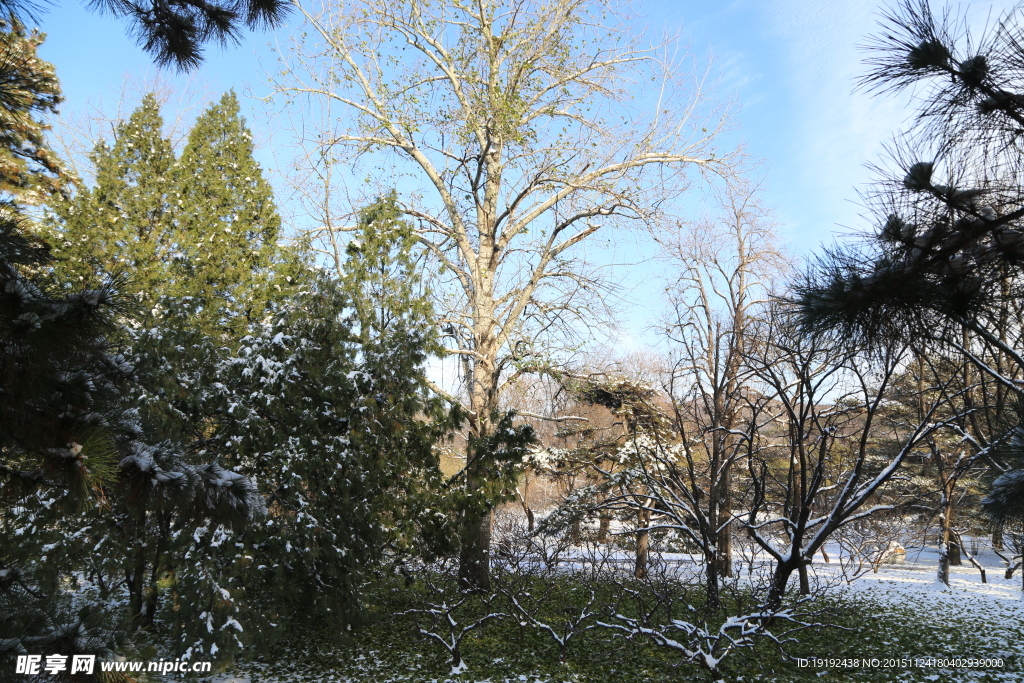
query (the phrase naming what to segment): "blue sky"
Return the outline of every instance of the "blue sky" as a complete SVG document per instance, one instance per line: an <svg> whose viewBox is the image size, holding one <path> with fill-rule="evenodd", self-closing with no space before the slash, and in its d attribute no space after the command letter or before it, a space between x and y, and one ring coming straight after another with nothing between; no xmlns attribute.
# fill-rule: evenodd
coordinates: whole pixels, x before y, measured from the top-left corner
<svg viewBox="0 0 1024 683"><path fill-rule="evenodd" d="M882 2L828 2L821 0L662 0L636 3L643 24L683 36L699 59L709 59L718 81L714 96L734 103L735 138L744 142L748 152L763 162L758 174L763 175L767 202L776 212L783 236L797 252L807 252L839 231L859 224L856 189L870 178L863 164L878 158L883 143L906 121L907 106L899 98L876 97L854 92L854 79L863 72L861 44L873 30ZM75 116L100 101L115 98L126 76L144 80L159 73L127 34L123 21L86 10L84 2L61 0L39 23L48 36L41 55L56 64L66 97L65 111ZM174 83L189 83L214 95L232 87L242 95L262 96L269 93L266 72L274 68L275 58L270 43L285 43L298 24L297 17L273 33L247 34L240 46L210 48L204 66L186 79L165 71L160 75ZM243 104L259 141L273 145L274 122L265 120L263 105L251 99ZM992 4L974 4L971 13L984 19ZM261 155L268 166L278 163L265 149ZM996 10L1012 3L995 3Z"/></svg>
<svg viewBox="0 0 1024 683"><path fill-rule="evenodd" d="M793 252L808 254L837 235L864 227L856 191L871 179L864 165L879 158L884 143L908 121L907 101L893 96L877 97L854 91L855 79L864 72L864 52L858 47L874 29L884 3L873 0L842 2L819 0L650 0L634 3L641 24L682 37L699 60L710 60L717 81L713 97L733 103L733 142L742 142L749 154L762 161L757 173L763 180L766 205L774 211L782 238ZM39 24L49 36L41 55L55 64L66 95L65 111L74 114L88 110L90 102L116 97L126 76L144 79L157 73L147 56L125 34L124 22L86 10L82 1L62 0ZM270 169L287 160L286 145L276 121L265 117L263 104L244 95L268 95L267 73L276 63L271 43L285 44L298 25L296 17L273 33L248 34L240 45L226 48L210 47L204 66L186 79L164 72L170 82L189 83L214 95L233 87L240 95L262 149L259 160ZM1004 1L969 5L970 23L978 27L1014 3ZM648 317L650 311L637 311L636 320Z"/></svg>

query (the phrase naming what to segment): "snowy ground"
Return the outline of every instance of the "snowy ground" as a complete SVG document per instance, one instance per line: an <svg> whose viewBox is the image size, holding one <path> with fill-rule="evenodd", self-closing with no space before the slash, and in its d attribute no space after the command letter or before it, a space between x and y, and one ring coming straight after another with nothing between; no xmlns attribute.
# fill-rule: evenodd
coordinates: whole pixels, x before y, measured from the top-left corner
<svg viewBox="0 0 1024 683"><path fill-rule="evenodd" d="M1004 579L1005 563L989 549L981 549L976 559L985 568L987 583L982 583L979 570L969 565L965 559L963 565L951 567L950 585L946 586L936 579L939 554L936 548L926 547L922 549L908 549L905 565L881 565L877 573L870 571L840 589L855 599L861 596L885 609L889 605L909 607L924 621L947 625L951 630L970 635L986 652L952 651L935 656L944 658L1001 657L1004 661L1004 670L936 667L926 680L947 681L1003 680L1024 681L1024 604L1019 570L1011 580ZM816 559L814 570L819 577L835 576L835 567ZM895 648L893 652L865 653L865 656L899 658L902 654ZM843 670L828 670L826 680L843 680ZM894 670L892 681L903 680L907 675Z"/></svg>
<svg viewBox="0 0 1024 683"><path fill-rule="evenodd" d="M890 668L882 680L987 681L1024 681L1024 603L1019 572L1010 581L1004 578L1005 564L990 550L979 551L978 560L985 567L988 582L983 584L978 570L968 564L952 568L951 585L947 587L936 580L938 553L935 548L908 548L905 564L882 564L876 572L870 570L847 585L839 571L838 548L834 548L828 564L817 555L811 570L817 581L860 602L878 606L878 617L897 608L924 623L948 630L961 645L932 655L939 658L1002 657L1005 667L977 669L936 665L911 671L897 667ZM253 663L244 665L234 672L205 679L210 683L297 683L309 681L332 681L339 683L386 683L369 672L378 670L387 653L364 652L350 655L365 663L366 677L338 676L329 671L312 672L300 662L296 662L291 674L272 673L264 665ZM516 674L503 679L476 679L468 672L453 679L466 683L547 683L548 679ZM857 670L834 667L818 667L817 676L825 680L846 681L862 680ZM895 637L890 641L880 640L885 648L892 642L892 651L865 652L860 656L880 659L899 659L907 656ZM426 681L410 673L410 677L388 678L387 681ZM977 651L957 651L965 642L977 644ZM672 559L684 564L690 559L683 555L672 555Z"/></svg>

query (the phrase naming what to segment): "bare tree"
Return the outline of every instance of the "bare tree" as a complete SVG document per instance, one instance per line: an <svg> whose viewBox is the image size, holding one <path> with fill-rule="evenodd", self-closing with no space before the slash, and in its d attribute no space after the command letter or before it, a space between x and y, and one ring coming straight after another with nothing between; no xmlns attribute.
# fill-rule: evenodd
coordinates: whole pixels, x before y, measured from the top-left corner
<svg viewBox="0 0 1024 683"><path fill-rule="evenodd" d="M937 578L948 586L950 578L950 566L962 565L962 555L966 554L973 565L980 568L975 558L964 548L957 519L972 507L977 508L979 478L989 466L985 459L992 460L992 440L997 444L1002 440L998 434L993 435L992 421L1002 412L1002 421L1006 421L1005 408L998 407L1000 402L1005 402L1003 387L995 384L987 374L979 373L973 363L966 359L951 359L922 353L908 369L908 379L917 386L917 400L909 402L909 409L922 414L926 386L943 391L946 407L943 417L955 415L945 433L929 437L926 472L934 482L931 493L936 500L933 509L939 528L939 561ZM989 355L963 333L963 348L973 347L973 355L977 358ZM1001 358L985 358L989 365L1000 365ZM994 385L998 388L994 395L991 391ZM983 582L986 575L981 568Z"/></svg>
<svg viewBox="0 0 1024 683"><path fill-rule="evenodd" d="M533 534L511 520L495 526L502 537L495 566L494 591L503 596L511 615L519 621L521 633L528 627L546 635L558 646L560 661L564 662L571 645L597 626L596 621L602 610L598 578L601 570L608 571L609 553L607 549L587 554L569 554L571 544L565 536L552 538Z"/></svg>
<svg viewBox="0 0 1024 683"><path fill-rule="evenodd" d="M777 445L764 448L747 461L753 493L746 515L746 529L754 541L773 559L775 569L766 604L773 609L781 605L792 573L800 572L802 592L808 590L805 567L830 537L840 529L872 515L894 509L894 502L883 498L887 486L910 455L925 446L929 437L949 425L939 418L947 396L942 387L929 387L922 393L923 413L915 416L892 411L894 380L906 366L910 351L905 348L882 350L873 358L799 336L782 315L759 334L763 340L749 361L769 406L782 426L772 434L763 429L761 436Z"/></svg>
<svg viewBox="0 0 1024 683"><path fill-rule="evenodd" d="M502 393L521 373L539 370L552 361L546 341L565 340L574 323L593 324L595 301L585 296L600 290L603 279L574 248L599 234L631 224L656 225L662 203L686 188L688 168L711 174L728 173L730 160L712 147L721 122L706 122L702 78L685 87L678 75L690 71L664 56L666 46L648 47L635 32L609 27L609 21L624 18L615 5L597 0L480 0L468 3L422 0L394 3L361 0L317 11L299 6L311 29L278 80L277 91L289 99L308 96L321 111L339 114L313 141L323 164L355 160L377 167L367 174L398 184L420 182L404 201L404 212L417 221L417 236L436 268L435 293L443 311L452 353L464 358L462 397L471 433L482 439L493 431ZM468 586L488 587L489 514L467 522L477 529L463 554L462 575ZM345 249L338 232L346 226L329 222L316 231L329 255ZM482 488L484 464L473 456L467 458L466 484L472 491Z"/></svg>
<svg viewBox="0 0 1024 683"><path fill-rule="evenodd" d="M496 595L486 596L480 605L477 598L458 589L452 569L444 559L435 565L427 567L420 573L426 590L425 605L393 614L393 618L412 616L418 620L418 634L442 647L450 657L452 675L462 674L468 668L462 656L462 644L468 635L481 628L490 621L508 618L507 614L489 609Z"/></svg>
<svg viewBox="0 0 1024 683"><path fill-rule="evenodd" d="M645 580L636 588L616 581L617 603L608 609L608 621L599 621L598 625L628 638L650 642L667 654L681 658L679 663L691 663L702 667L718 681L723 680L722 665L731 652L744 648L753 648L762 643L773 643L784 657L786 645L800 641L796 634L805 629L820 630L830 625L816 621L821 612L809 610L799 600L785 607L768 610L737 594L733 607L724 614L718 607L693 605L684 583L677 576L664 580Z"/></svg>
<svg viewBox="0 0 1024 683"><path fill-rule="evenodd" d="M671 312L665 324L666 335L673 348L673 364L667 388L672 398L675 425L680 439L686 441L685 458L706 477L702 482L695 479L689 486L714 534L707 542L708 586L717 585L716 576L732 576L733 470L750 445L752 421L749 387L750 370L743 360L750 341L748 332L765 311L770 285L785 273L786 262L776 247L769 215L757 202L756 189L744 184L732 187L721 197L722 214L694 224L677 239L663 243L679 277L668 289ZM702 497L694 487L706 489Z"/></svg>

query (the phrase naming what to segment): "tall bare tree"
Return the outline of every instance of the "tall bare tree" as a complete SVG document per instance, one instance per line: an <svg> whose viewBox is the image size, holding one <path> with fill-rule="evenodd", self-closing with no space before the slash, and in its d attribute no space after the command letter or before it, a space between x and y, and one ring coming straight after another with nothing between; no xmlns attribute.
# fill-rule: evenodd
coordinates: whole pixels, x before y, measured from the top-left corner
<svg viewBox="0 0 1024 683"><path fill-rule="evenodd" d="M733 469L748 451L750 427L749 370L744 361L750 342L750 329L765 312L769 289L786 272L785 260L777 248L769 215L758 203L756 190L748 185L737 185L722 196L722 214L687 227L677 239L664 244L679 277L668 289L671 311L664 327L673 349L673 364L668 389L673 398L676 428L690 440L685 456L707 463L706 480L692 485L706 488L702 515L716 532L708 540L709 586L717 585L716 576L732 576Z"/></svg>
<svg viewBox="0 0 1024 683"><path fill-rule="evenodd" d="M287 98L309 97L317 111L331 116L330 128L315 135L320 179L329 179L331 164L359 160L377 168L372 174L406 189L403 211L417 222L417 237L436 268L435 294L440 302L452 353L462 357L463 388L450 398L463 402L473 438L491 435L504 390L520 375L549 365L554 341L573 335L572 324L593 325L592 295L603 284L599 272L587 263L578 245L631 224L646 227L658 224L662 206L686 188L690 169L705 174L727 174L731 159L712 146L722 121L706 116L702 77L685 84L680 75L691 71L666 56L672 45L649 46L636 32L611 25L629 20L615 3L599 0L411 0L397 4L358 0L316 11L300 6L311 30L284 68L276 90ZM462 576L466 585L488 587L489 514L470 522L477 529L462 553ZM319 233L332 256L344 255L343 225L328 215ZM482 463L473 455L467 458L466 484L481 489Z"/></svg>

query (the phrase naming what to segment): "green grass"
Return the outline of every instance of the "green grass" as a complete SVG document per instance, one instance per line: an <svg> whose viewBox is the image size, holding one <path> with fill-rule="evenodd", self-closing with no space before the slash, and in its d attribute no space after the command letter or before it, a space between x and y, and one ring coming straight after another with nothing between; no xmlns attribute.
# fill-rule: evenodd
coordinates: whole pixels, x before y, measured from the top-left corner
<svg viewBox="0 0 1024 683"><path fill-rule="evenodd" d="M560 661L558 644L537 628L521 626L513 620L493 621L467 636L461 651L469 669L460 676L450 676L451 663L446 651L417 633L423 618L408 616L381 619L358 630L349 646L321 650L316 644L331 634L329 624L312 625L296 644L240 667L255 681L283 680L384 682L391 681L561 681L582 683L632 681L647 683L714 680L707 672L693 663L681 663L679 655L643 640L627 640L604 628L590 630L570 645L565 661ZM1000 681L1024 679L1024 660L1014 654L1024 641L1022 625L987 623L984 613L951 618L935 613L922 613L907 605L880 604L866 599L834 596L816 600L810 608L821 613L814 621L830 623L833 627L801 631L799 641L785 645L789 657L844 659L905 659L965 657L1003 657L1003 669L943 670L932 668L833 668L801 667L781 655L777 646L766 641L753 648L734 650L722 666L725 681L918 681L941 680ZM422 586L378 588L370 605L381 616L421 606L427 593ZM558 593L542 612L544 619L557 621L561 613L590 594L566 579L552 589ZM471 620L489 609L475 597L460 616ZM699 587L683 588L686 599L699 607L703 599ZM752 597L737 591L728 597L728 609ZM724 611L709 615L709 623L724 618ZM605 584L603 598L610 599L613 588Z"/></svg>

